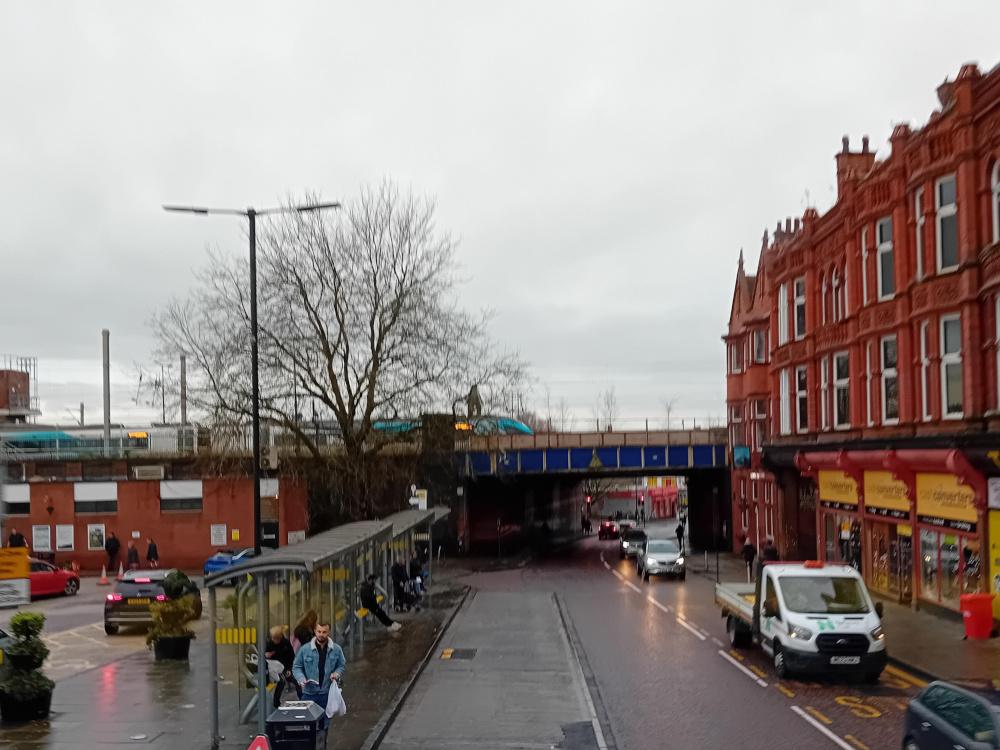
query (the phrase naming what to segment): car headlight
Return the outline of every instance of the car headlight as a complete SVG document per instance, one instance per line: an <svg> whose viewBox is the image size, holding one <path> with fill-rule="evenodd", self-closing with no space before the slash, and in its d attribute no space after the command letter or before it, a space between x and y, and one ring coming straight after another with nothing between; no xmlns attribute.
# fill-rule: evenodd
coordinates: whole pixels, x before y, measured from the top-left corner
<svg viewBox="0 0 1000 750"><path fill-rule="evenodd" d="M884 640L885 636L881 626L875 626L877 627L870 632L871 636L875 641L879 641Z"/></svg>
<svg viewBox="0 0 1000 750"><path fill-rule="evenodd" d="M676 565L683 565L685 561L685 559L682 555L680 558L679 556L675 562Z"/></svg>
<svg viewBox="0 0 1000 750"><path fill-rule="evenodd" d="M627 541L623 541L622 544L623 547L628 547L629 545L629 543Z"/></svg>
<svg viewBox="0 0 1000 750"><path fill-rule="evenodd" d="M805 640L810 640L813 634L809 629L799 626L793 626L790 630L790 637Z"/></svg>

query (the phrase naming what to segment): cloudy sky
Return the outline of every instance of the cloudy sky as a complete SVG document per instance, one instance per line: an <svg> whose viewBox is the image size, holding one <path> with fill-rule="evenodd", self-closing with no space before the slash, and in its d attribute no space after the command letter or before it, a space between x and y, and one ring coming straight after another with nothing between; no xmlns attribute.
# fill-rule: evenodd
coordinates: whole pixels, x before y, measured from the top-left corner
<svg viewBox="0 0 1000 750"><path fill-rule="evenodd" d="M834 157L844 133L883 148L894 122L924 123L936 104L935 87L969 60L991 69L1000 59L1000 2L758 2L388 3L26 3L3 0L0 30L0 353L37 356L44 418L69 422L80 401L99 420L101 328L111 329L115 421L149 419L150 390L137 391L132 363L150 363L153 343L145 322L169 297L186 293L209 245L240 253L246 247L238 219L166 215L161 203L263 207L308 190L336 200L387 177L437 200L439 225L459 238L466 305L495 309L494 336L519 351L534 366L536 407L565 396L583 423L599 391L614 386L625 418L663 420L665 398L676 399L675 417L724 414L724 353L722 345L740 247L754 267L763 229L814 204L822 212L834 201Z"/></svg>

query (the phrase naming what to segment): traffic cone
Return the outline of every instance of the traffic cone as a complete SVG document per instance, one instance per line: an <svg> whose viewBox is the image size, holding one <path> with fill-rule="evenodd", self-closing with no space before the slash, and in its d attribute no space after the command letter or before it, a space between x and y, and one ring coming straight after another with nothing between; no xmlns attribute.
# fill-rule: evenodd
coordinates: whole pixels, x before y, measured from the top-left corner
<svg viewBox="0 0 1000 750"><path fill-rule="evenodd" d="M120 562L119 570L118 575L118 580L120 581L123 579L124 573L123 563Z"/></svg>
<svg viewBox="0 0 1000 750"><path fill-rule="evenodd" d="M106 566L102 564L102 573L101 578L98 585L110 585L107 577L106 570Z"/></svg>

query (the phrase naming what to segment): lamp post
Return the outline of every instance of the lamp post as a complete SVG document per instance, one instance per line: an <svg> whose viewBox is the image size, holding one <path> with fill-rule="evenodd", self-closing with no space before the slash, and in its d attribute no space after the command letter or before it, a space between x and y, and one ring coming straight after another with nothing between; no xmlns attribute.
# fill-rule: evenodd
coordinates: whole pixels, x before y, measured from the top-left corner
<svg viewBox="0 0 1000 750"><path fill-rule="evenodd" d="M257 294L256 235L256 218L260 216L285 213L306 213L329 209L340 208L340 202L334 202L299 206L279 207L258 210L251 207L244 210L170 205L164 205L163 209L169 212L180 212L206 216L210 214L219 214L241 216L247 218L249 225L251 336L252 410L253 495L254 499L254 545L255 555L261 555L261 540L260 448L259 387L258 356Z"/></svg>

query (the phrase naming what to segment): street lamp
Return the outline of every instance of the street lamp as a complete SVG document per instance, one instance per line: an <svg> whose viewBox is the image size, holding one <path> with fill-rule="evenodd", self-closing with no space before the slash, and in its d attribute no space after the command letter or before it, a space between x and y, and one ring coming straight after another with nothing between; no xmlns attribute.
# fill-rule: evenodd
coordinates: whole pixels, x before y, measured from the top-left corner
<svg viewBox="0 0 1000 750"><path fill-rule="evenodd" d="M262 539L261 528L260 464L259 374L258 369L257 281L256 250L256 217L266 215L288 213L306 213L329 209L341 208L340 202L332 202L299 206L279 207L258 210L251 207L243 210L237 209L195 207L189 206L163 205L163 209L169 212L192 213L198 215L220 214L246 217L249 222L251 333L252 411L253 492L254 496L254 554L260 556Z"/></svg>

